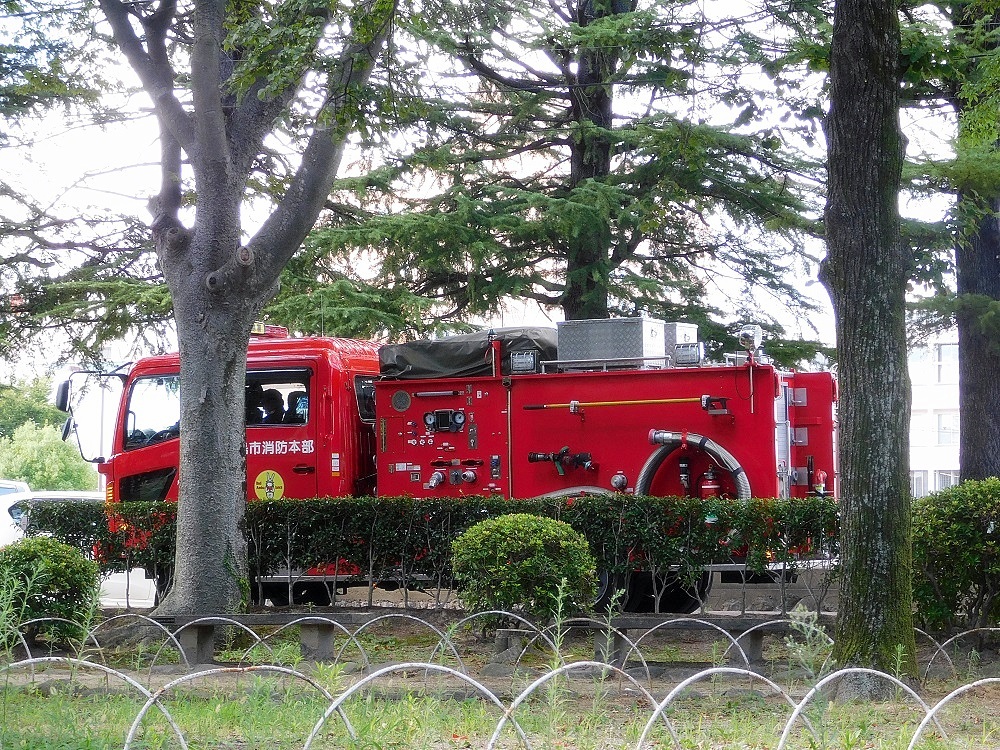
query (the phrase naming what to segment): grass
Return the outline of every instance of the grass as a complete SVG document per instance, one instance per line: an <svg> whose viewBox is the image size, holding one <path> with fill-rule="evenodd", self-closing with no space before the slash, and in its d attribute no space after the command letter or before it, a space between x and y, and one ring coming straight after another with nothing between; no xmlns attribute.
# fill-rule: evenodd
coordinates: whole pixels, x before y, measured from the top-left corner
<svg viewBox="0 0 1000 750"><path fill-rule="evenodd" d="M329 703L302 683L274 677L243 676L223 687L195 680L165 697L164 702L192 748L301 748ZM420 684L405 688L397 679L390 689L358 695L345 704L348 716L360 739L352 742L343 723L335 716L327 721L316 748L424 748L485 747L502 713L482 699L425 694ZM0 747L14 749L121 748L143 700L111 689L84 692L53 680L59 670L46 670L32 686L7 686L0 694ZM519 709L516 716L535 747L568 748L633 748L652 712L634 696L607 685L596 699L590 682L570 678L555 697L542 692ZM671 708L668 713L684 748L775 748L791 710L784 703L742 683L706 693L703 687ZM911 706L896 702L881 704L830 704L826 713L811 712L818 741L799 724L789 748L905 750L922 715ZM996 691L985 691L945 712L944 723L952 741L946 744L929 733L919 747L929 750L995 748L1000 744ZM155 711L146 716L134 748L174 748L180 745L164 718ZM670 736L660 728L651 735L648 747L670 747ZM504 732L501 747L519 747L516 735L510 726Z"/></svg>
<svg viewBox="0 0 1000 750"><path fill-rule="evenodd" d="M504 712L455 679L415 670L385 677L347 700L343 708L359 739L352 740L343 721L335 715L328 720L311 747L383 750L394 748L485 748ZM145 697L118 680L86 667L39 666L33 678L23 669L0 678L0 750L61 750L122 748ZM167 692L162 699L191 749L301 748L330 704L320 690L304 681L267 671L193 678ZM653 711L640 692L623 680L572 674L552 681L532 695L514 714L533 747L595 750L635 748ZM723 677L697 682L666 711L684 750L774 750L792 709L762 683ZM841 703L819 696L805 713L815 731L814 735L799 721L787 746L796 750L905 750L924 713L903 699L879 704ZM253 664L281 664L304 672L336 698L359 679L359 650L351 644L339 664L303 663L295 630L288 629L247 652L254 640L238 632L218 655L220 660ZM1000 747L1000 687L989 685L965 695L945 710L940 718L951 740L946 742L930 729L918 745L919 750L984 750ZM771 676L799 699L821 672L829 672L827 643L807 630L783 641L771 639L766 655ZM359 638L372 663L430 660L439 638L431 629L396 620L365 630ZM147 644L86 654L90 658L120 669L153 689L184 674L168 648L151 661L159 646ZM643 654L648 662L679 662L706 668L719 663L728 642L707 637L663 633L643 640ZM506 708L533 678L560 665L550 650L540 644L528 648L519 664L529 673L488 681ZM163 716L154 709L143 718L133 749L178 748L182 745ZM471 629L453 634L454 643L471 674L479 675L492 653L492 642ZM938 679L922 689L930 704L966 680L982 675L984 666L977 651L953 679ZM594 641L575 632L550 633L567 661L592 659ZM675 745L661 722L655 726L644 747L670 748ZM524 747L510 724L503 731L498 748ZM654 684L653 695L660 701L677 681ZM435 663L457 666L454 656L437 652Z"/></svg>

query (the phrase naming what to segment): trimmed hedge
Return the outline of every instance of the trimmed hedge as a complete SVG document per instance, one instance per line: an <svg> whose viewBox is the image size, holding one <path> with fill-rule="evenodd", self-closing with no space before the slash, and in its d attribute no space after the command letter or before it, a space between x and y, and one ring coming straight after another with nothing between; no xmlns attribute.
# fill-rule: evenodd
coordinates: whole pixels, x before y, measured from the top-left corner
<svg viewBox="0 0 1000 750"><path fill-rule="evenodd" d="M992 478L981 481L969 481L915 500L913 504L913 543L914 595L918 618L926 627L937 630L995 626L1000 620L1000 479Z"/></svg>
<svg viewBox="0 0 1000 750"><path fill-rule="evenodd" d="M358 580L394 579L413 588L452 588L451 546L454 539L478 521L512 513L525 513L563 520L587 538L598 568L615 574L638 569L657 571L673 567L690 574L708 564L745 558L752 569L759 570L768 562L794 562L800 555L833 556L837 555L838 525L836 504L829 498L739 500L641 497L622 494L510 501L497 497L425 499L360 497L307 500L251 501L248 506L244 525L252 573L272 574L280 569L301 569L337 563L356 571ZM28 534L49 533L95 558L106 573L141 567L155 571L168 569L173 563L175 507L174 503L132 503L104 506L88 503L40 503L32 508Z"/></svg>

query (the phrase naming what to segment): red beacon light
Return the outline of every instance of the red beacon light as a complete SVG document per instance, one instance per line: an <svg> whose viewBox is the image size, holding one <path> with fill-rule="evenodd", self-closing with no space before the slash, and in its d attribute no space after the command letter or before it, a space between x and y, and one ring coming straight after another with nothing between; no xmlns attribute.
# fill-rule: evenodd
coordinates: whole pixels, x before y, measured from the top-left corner
<svg viewBox="0 0 1000 750"><path fill-rule="evenodd" d="M259 322L255 322L251 330L251 336L263 338L288 338L289 334L288 330L285 326L270 325Z"/></svg>

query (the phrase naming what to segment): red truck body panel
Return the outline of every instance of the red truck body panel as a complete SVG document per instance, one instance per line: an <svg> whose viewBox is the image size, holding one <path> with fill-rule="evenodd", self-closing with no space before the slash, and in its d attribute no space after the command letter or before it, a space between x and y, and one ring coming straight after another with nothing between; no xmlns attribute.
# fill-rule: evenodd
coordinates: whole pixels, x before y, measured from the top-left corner
<svg viewBox="0 0 1000 750"><path fill-rule="evenodd" d="M649 442L650 429L681 433L680 446L664 461L644 492L655 495L696 494L713 459L684 438L685 433L709 438L731 453L745 472L753 497L803 496L810 491L806 476L808 464L829 474L827 492L834 492L834 385L830 373L782 373L767 365L738 366L553 373L528 375L376 382L379 493L424 496L496 493L516 499L571 492L578 489L612 491L614 476L624 477L626 491L634 491L641 470L657 447ZM681 482L678 462L687 455L691 479L686 489ZM721 491L733 495L736 490L731 477L720 471ZM447 430L428 424L436 413L447 417ZM538 460L538 454L558 454L568 448L562 461ZM703 406L704 396L712 397L710 408ZM432 483L436 471L444 475Z"/></svg>

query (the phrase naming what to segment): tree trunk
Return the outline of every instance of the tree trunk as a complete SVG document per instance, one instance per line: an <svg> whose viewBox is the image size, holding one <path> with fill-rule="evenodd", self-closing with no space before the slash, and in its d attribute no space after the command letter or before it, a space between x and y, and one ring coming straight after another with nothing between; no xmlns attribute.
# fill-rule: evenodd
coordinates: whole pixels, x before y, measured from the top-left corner
<svg viewBox="0 0 1000 750"><path fill-rule="evenodd" d="M187 291L201 297L200 303L175 308L181 359L181 422L185 425L197 425L199 429L186 429L181 432L181 472L177 526L177 553L171 592L161 605L159 612L227 612L244 610L250 596L246 573L246 543L240 526L246 504L244 402L246 355L250 328L259 307L229 297L223 305L202 284L192 284L195 288Z"/></svg>
<svg viewBox="0 0 1000 750"><path fill-rule="evenodd" d="M960 467L960 480L977 480L1000 475L1000 421L992 416L1000 413L1000 346L997 342L995 326L983 325L984 306L965 296L974 294L979 300L996 302L1000 297L1000 199L992 198L976 213L979 217L975 232L956 245L957 289L960 303L956 319L959 337ZM960 203L967 199L960 195Z"/></svg>
<svg viewBox="0 0 1000 750"><path fill-rule="evenodd" d="M909 402L904 309L904 297L909 275L909 261L899 237L898 195L904 142L898 124L899 95L898 58L900 32L895 3L887 0L836 0L831 57L831 104L825 127L828 143L828 194L825 218L828 250L820 275L833 300L838 341L840 395L840 491L842 518L841 591L834 656L840 666L862 666L916 674L912 615L908 446ZM871 681L854 681L854 690L874 697L887 687Z"/></svg>
<svg viewBox="0 0 1000 750"><path fill-rule="evenodd" d="M605 179L611 172L611 146L608 134L613 126L613 86L609 83L618 65L618 54L616 49L603 47L595 49L582 48L578 54L575 79L570 81L569 95L573 119L577 125L576 137L570 143L570 190L576 189L585 179ZM586 218L578 222L567 240L566 289L561 299L566 320L609 318L608 278L610 273L611 230L606 213L598 206L581 207L577 214ZM577 22L584 27L593 20L635 9L631 3L603 4L581 0L577 10Z"/></svg>
<svg viewBox="0 0 1000 750"><path fill-rule="evenodd" d="M157 613L224 613L244 609L249 599L245 540L240 527L246 504L244 404L246 357L250 329L269 295L253 290L251 268L224 275L216 272L239 248L239 191L211 200L211 189L204 190L193 233L178 227L154 230L160 262L172 296L180 356L180 463L176 550L171 589Z"/></svg>
<svg viewBox="0 0 1000 750"><path fill-rule="evenodd" d="M955 248L956 279L959 302L956 317L959 341L960 480L977 480L1000 475L1000 422L989 416L1000 413L1000 352L997 342L997 325L989 325L987 315L1000 299L1000 197L988 176L981 183L964 185L958 195L959 235ZM985 41L988 47L983 56L971 56L967 62L969 68L950 82L955 89L950 99L958 116L959 128L958 150L979 146L997 147L984 136L966 125L968 116L975 122L982 119L975 109L988 106L974 91L993 74L982 66L997 44L992 36ZM975 39L968 39L968 30L974 29L985 20L994 28L1000 21L1000 13L988 10L980 4L964 0L954 4L953 20L959 40L975 44ZM974 88L971 94L963 87L968 84ZM996 119L994 111L988 117Z"/></svg>
<svg viewBox="0 0 1000 750"><path fill-rule="evenodd" d="M315 222L338 172L351 118L342 116L353 100L347 94L362 90L386 41L395 11L394 3L379 3L351 15L351 30L334 65L324 65L326 91L309 132L301 160L283 196L262 227L245 245L241 243L241 207L248 176L268 134L294 100L301 83L313 75L307 67L291 70L283 91L266 93L273 83L266 71L239 97L229 78L236 54L229 46L226 2L195 0L190 30L171 36L178 8L175 0L143 4L99 0L119 47L141 80L156 109L161 131L161 183L159 195L150 201L158 259L171 294L180 350L181 444L176 556L172 590L158 608L160 614L210 614L237 611L249 601L246 543L241 529L246 503L245 448L245 382L246 354L252 323L276 290L279 274ZM183 194L180 174L187 166L193 172L197 214L192 232L182 226L179 215ZM172 69L169 40L181 35L190 41L190 72L182 76ZM295 17L293 4L285 5L289 20L313 27L316 19L308 8ZM173 93L178 78L189 78L191 97L183 100ZM311 39L317 50L325 37L314 33Z"/></svg>

